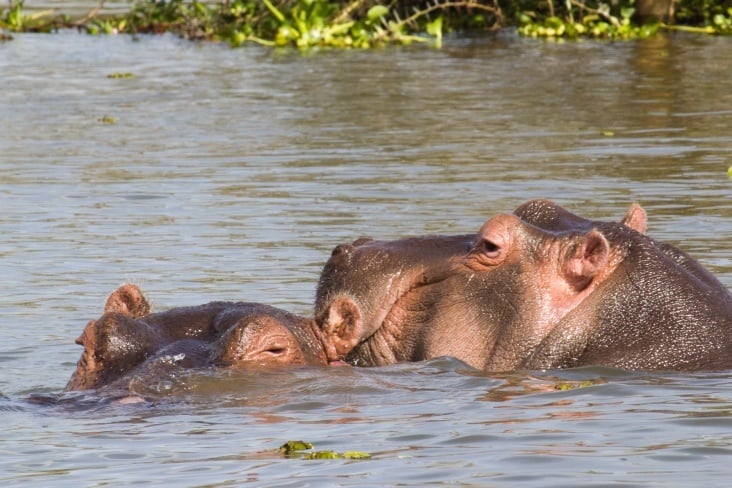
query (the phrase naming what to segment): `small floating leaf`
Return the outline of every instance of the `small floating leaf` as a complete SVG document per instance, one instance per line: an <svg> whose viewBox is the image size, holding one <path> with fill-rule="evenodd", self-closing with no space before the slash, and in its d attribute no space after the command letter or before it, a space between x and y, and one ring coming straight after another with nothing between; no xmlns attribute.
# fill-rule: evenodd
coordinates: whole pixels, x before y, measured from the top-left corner
<svg viewBox="0 0 732 488"><path fill-rule="evenodd" d="M343 453L343 458L348 459L370 459L371 457L372 456L368 453L359 451L347 451Z"/></svg>
<svg viewBox="0 0 732 488"><path fill-rule="evenodd" d="M604 130L603 132L602 130L602 135L608 137L612 137L615 135L614 131L608 130Z"/></svg>
<svg viewBox="0 0 732 488"><path fill-rule="evenodd" d="M314 448L313 447L313 444L303 441L298 440L294 441L288 441L278 448L286 455L290 455L298 451L302 451Z"/></svg>
<svg viewBox="0 0 732 488"><path fill-rule="evenodd" d="M116 72L107 75L107 78L114 79L127 79L132 78L135 76L131 73L127 72Z"/></svg>
<svg viewBox="0 0 732 488"><path fill-rule="evenodd" d="M116 123L116 119L114 117L108 116L104 116L97 120L104 124L114 124Z"/></svg>
<svg viewBox="0 0 732 488"><path fill-rule="evenodd" d="M592 386L597 383L590 380L585 380L587 381L575 382L559 383L554 386L554 389L560 391L565 391Z"/></svg>
<svg viewBox="0 0 732 488"><path fill-rule="evenodd" d="M304 459L341 459L344 457L334 451L314 451L316 452L309 453L304 456Z"/></svg>
<svg viewBox="0 0 732 488"><path fill-rule="evenodd" d="M335 451L326 451L302 452L308 450L313 449L313 444L299 440L295 441L287 441L278 449L284 456L292 458L310 459L371 459L371 454L360 451L347 451L342 454Z"/></svg>

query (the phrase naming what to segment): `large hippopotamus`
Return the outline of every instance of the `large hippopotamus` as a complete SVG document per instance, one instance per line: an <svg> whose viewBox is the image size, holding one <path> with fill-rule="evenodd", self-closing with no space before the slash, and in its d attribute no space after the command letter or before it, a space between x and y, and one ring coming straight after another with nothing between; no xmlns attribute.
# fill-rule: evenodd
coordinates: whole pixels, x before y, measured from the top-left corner
<svg viewBox="0 0 732 488"><path fill-rule="evenodd" d="M174 308L160 313L152 313L149 303L137 286L127 283L111 294L106 302L104 314L98 319L89 322L76 342L84 347L76 369L66 386L66 390L86 390L112 385L123 389L138 376L153 377L165 374L171 368L197 368L206 367L229 368L266 368L305 365L326 365L338 362L332 345L313 320L300 317L279 309L258 303L236 302L212 302L204 305Z"/></svg>
<svg viewBox="0 0 732 488"><path fill-rule="evenodd" d="M595 364L630 369L707 370L732 368L732 295L726 287L684 251L646 236L646 213L635 203L620 222L593 221L576 215L547 200L531 200L511 213L489 219L475 235L439 236L383 242L364 239L337 247L323 270L317 290L315 316L323 330L331 338L337 353L355 365L381 365L451 355L475 367L489 371L565 368Z"/></svg>

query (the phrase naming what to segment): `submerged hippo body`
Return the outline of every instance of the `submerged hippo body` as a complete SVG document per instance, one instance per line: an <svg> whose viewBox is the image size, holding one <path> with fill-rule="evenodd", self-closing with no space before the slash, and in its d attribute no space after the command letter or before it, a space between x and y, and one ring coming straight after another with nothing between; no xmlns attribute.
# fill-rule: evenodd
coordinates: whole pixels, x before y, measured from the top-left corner
<svg viewBox="0 0 732 488"><path fill-rule="evenodd" d="M470 240L469 249L464 249L465 237L433 238L443 243L438 257L432 252L437 242L424 249L417 244L420 240L356 243L333 254L321 275L316 304L316 317L326 333L337 334L349 361L355 364L378 365L450 355L486 371L562 368L589 365L602 365L633 369L665 369L688 370L732 368L732 293L684 251L645 236L646 216L641 207L633 205L621 223L592 221L573 214L551 202L536 199L521 206L512 214L500 215L488 221ZM371 255L378 255L378 266L368 266ZM406 262L420 271L411 273L402 266ZM342 257L346 248L351 256Z"/></svg>
<svg viewBox="0 0 732 488"><path fill-rule="evenodd" d="M330 356L328 342L313 320L297 316L276 308L257 303L235 302L214 302L199 306L175 308L161 313L150 313L150 307L139 288L128 284L121 287L109 296L104 313L98 320L90 321L76 342L84 347L76 369L66 387L67 391L93 389L112 384L122 386L140 373L153 377L159 369L161 375L169 365L185 368L209 367L238 368L263 368L304 365L328 365Z"/></svg>

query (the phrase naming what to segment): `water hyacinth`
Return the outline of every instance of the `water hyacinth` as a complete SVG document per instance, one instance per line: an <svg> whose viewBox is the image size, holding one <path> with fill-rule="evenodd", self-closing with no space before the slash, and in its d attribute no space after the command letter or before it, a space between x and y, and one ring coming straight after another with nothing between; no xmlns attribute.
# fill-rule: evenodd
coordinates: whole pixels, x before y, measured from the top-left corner
<svg viewBox="0 0 732 488"><path fill-rule="evenodd" d="M103 2L81 19L71 19L54 11L27 12L22 0L9 0L8 7L0 10L0 29L11 32L49 32L63 28L75 28L91 34L156 34L170 32L190 40L223 41L235 47L251 43L275 47L293 46L302 49L325 47L334 48L367 48L392 44L411 44L416 42L439 47L445 32L483 31L515 26L520 35L535 38L564 39L590 38L609 39L635 39L653 36L661 29L681 30L706 34L732 34L732 1L664 0L621 0L616 2L565 0L510 2L506 0L397 0L389 3L378 0L223 0L214 4L197 0L135 0L128 12L115 15L100 15ZM3 33L3 41L13 37Z"/></svg>

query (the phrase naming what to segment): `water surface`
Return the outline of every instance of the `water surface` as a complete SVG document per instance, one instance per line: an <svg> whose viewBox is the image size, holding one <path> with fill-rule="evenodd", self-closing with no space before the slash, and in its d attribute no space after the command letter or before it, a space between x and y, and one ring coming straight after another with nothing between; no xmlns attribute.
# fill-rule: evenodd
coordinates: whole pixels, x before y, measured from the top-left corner
<svg viewBox="0 0 732 488"><path fill-rule="evenodd" d="M53 35L21 34L0 46L3 85L0 101L0 310L3 320L0 344L0 414L6 426L0 441L2 486L101 486L109 483L184 486L418 486L433 485L492 486L725 486L732 474L730 372L688 374L627 372L605 368L484 375L450 359L372 369L305 369L256 375L198 374L146 386L144 403L127 404L93 396L63 394L58 405L45 403L65 386L82 349L73 343L87 321L100 315L106 295L125 280L141 284L157 310L220 299L258 301L310 315L318 275L333 246L366 234L386 240L416 234L473 232L494 213L509 212L528 198L547 197L587 217L618 220L633 201L641 202L649 214L649 235L682 246L732 287L732 184L725 173L732 162L732 39L680 35L635 42L556 44L519 39L508 33L480 39L449 40L443 49L395 48L367 51L322 51L309 54L186 42L170 37L92 37L66 32ZM322 450L370 452L370 461L311 461L281 458L274 450L287 440L303 438ZM130 79L107 78L117 72L133 73Z"/></svg>

